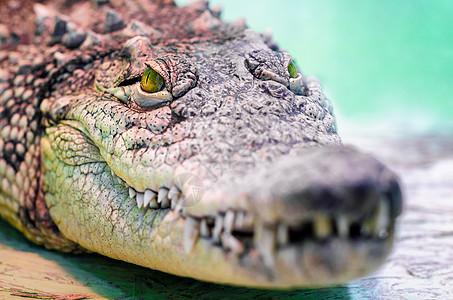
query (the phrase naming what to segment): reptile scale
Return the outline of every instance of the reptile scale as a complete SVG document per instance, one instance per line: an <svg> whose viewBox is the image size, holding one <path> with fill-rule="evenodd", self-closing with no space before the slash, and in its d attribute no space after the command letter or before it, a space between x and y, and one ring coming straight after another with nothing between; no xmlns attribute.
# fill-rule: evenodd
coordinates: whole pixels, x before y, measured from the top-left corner
<svg viewBox="0 0 453 300"><path fill-rule="evenodd" d="M396 217L401 213L402 199L397 176L372 157L342 143L337 131L331 105L317 80L302 73L291 57L267 36L248 29L243 22L224 23L219 18L220 10L203 1L178 8L171 0L148 1L144 0L50 1L11 1L0 3L0 215L30 240L47 248L67 252L94 251L112 258L178 275L219 283L268 288L321 287L344 282L372 272L383 262L391 249Z"/></svg>

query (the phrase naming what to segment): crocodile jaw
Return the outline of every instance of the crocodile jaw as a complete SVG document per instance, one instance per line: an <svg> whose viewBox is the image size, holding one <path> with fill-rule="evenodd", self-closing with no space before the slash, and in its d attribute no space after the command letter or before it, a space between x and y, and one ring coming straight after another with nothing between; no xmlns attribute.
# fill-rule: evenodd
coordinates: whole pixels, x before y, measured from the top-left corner
<svg viewBox="0 0 453 300"><path fill-rule="evenodd" d="M116 176L105 161L95 161L77 165L70 165L62 161L46 135L41 142L44 160L46 201L53 220L65 236L84 247L112 258L119 259L143 266L183 276L221 283L268 288L280 288L325 286L341 283L374 271L384 260L391 248L393 237L394 220L399 199L394 199L393 207L378 205L370 206L368 216L353 224L350 219L345 231L336 215L330 218L335 225L328 230L322 221L326 214L319 208L307 209L308 215L312 215L311 219L296 207L290 205L292 200L286 195L274 194L274 198L264 197L245 190L229 193L219 191L216 187L207 189L202 199L195 205L186 207L160 208L155 209L138 207L136 196L129 194L130 187ZM300 211L296 215L305 219L293 219L288 213L288 223L282 222L286 209L274 210L274 203L282 207L288 206L287 211ZM312 222L312 232L299 228L304 220ZM227 215L234 211L234 224L227 225ZM366 231L362 234L352 232L358 224ZM208 231L202 228L201 222L211 222ZM377 225L384 212L385 225ZM239 226L237 220L241 212L243 220Z"/></svg>

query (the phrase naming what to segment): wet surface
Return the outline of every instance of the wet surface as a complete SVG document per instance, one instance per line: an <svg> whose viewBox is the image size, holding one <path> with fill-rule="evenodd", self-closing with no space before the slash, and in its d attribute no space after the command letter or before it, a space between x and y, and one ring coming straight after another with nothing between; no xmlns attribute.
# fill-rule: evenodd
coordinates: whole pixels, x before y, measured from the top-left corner
<svg viewBox="0 0 453 300"><path fill-rule="evenodd" d="M354 299L453 299L453 133L444 132L432 134L396 134L392 135L352 133L346 134L345 142L356 145L364 150L374 154L400 175L405 195L404 212L398 221L395 248L385 265L377 272L367 277L350 282L343 286L315 290L271 291L222 286L174 276L102 257L98 255L69 255L46 250L31 244L4 222L0 220L0 299L12 299L21 297L11 295L18 292L43 293L58 295L78 294L89 296L94 299L183 298L255 298Z"/></svg>

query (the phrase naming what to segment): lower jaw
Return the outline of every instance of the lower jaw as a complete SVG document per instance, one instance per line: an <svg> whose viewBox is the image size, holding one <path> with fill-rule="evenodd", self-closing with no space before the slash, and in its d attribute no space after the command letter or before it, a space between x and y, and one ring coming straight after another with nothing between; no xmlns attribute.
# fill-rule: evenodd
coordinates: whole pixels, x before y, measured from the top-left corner
<svg viewBox="0 0 453 300"><path fill-rule="evenodd" d="M353 279L364 276L374 271L382 264L389 253L393 242L393 231L384 239L375 238L350 240L335 237L319 241L309 240L277 249L274 258L274 264L272 268L266 267L257 251L252 249L238 255L227 251L219 246L213 245L212 241L201 238L197 241L190 253L186 253L180 237L183 232L185 220L173 211L169 211L159 226L156 238L148 245L154 252L140 255L142 259L136 260L137 256L133 256L126 260L139 265L177 275L215 283L270 289L281 289L323 287L344 283ZM142 245L140 252L145 251L147 245Z"/></svg>
<svg viewBox="0 0 453 300"><path fill-rule="evenodd" d="M81 175L65 186L63 177L48 174L54 184L47 186L49 193L46 198L52 217L64 235L87 249L115 258L153 269L206 281L226 284L265 288L286 288L327 286L340 283L362 276L375 270L383 261L390 250L393 238L391 233L384 239L351 239L333 238L317 241L306 240L297 244L291 244L276 250L273 267L266 267L257 251L235 255L214 244L208 239L199 238L189 254L184 248L183 239L186 220L178 212L169 209L147 210L140 210L133 199L125 200L129 197L127 189L114 188L119 184L112 181L111 175L106 172L107 166L92 164L86 169L99 169L99 177L89 178L85 175ZM79 188L81 179L84 184L88 183L99 188L91 188L82 194ZM45 161L47 169L60 170L54 165L57 159ZM100 188L109 193L92 193ZM79 198L69 196L78 194Z"/></svg>
<svg viewBox="0 0 453 300"><path fill-rule="evenodd" d="M59 227L63 234L88 249L105 255L115 259L119 259L149 268L200 280L224 284L271 289L285 289L303 287L314 287L327 286L344 282L370 273L382 263L388 253L392 243L392 232L384 239L363 239L352 240L333 237L322 241L314 241L306 240L297 244L290 244L275 251L273 268L266 267L257 251L253 248L241 254L234 254L215 244L209 239L199 238L188 254L184 247L183 238L186 221L177 211L167 209L141 211L132 200L121 204L115 200L127 196L127 191L121 191L119 197L110 198L108 205L100 204L87 206L84 199L75 203L64 203L63 196L59 201L55 201L51 212L68 212L70 206L81 206L73 211L83 211L85 214L59 215L56 219L67 218ZM112 224L110 206L124 207L125 203L133 209L118 222ZM89 235L84 231L77 230L77 224L85 224L93 230ZM72 191L62 191L64 196ZM96 218L88 218L84 216L96 216ZM139 220L141 225L136 227ZM92 199L91 195L85 195Z"/></svg>
<svg viewBox="0 0 453 300"><path fill-rule="evenodd" d="M353 279L364 276L374 271L383 263L390 252L393 240L392 235L384 240L371 239L367 240L347 240L338 238L334 238L324 241L308 241L303 244L295 246L291 246L278 250L276 257L276 264L274 271L276 275L276 280L270 284L283 288L294 287L316 287L329 286L344 283Z"/></svg>
<svg viewBox="0 0 453 300"><path fill-rule="evenodd" d="M260 256L252 251L246 255L237 257L220 249L210 250L216 252L216 256L223 256L229 265L225 268L213 261L208 267L215 271L210 274L188 274L183 276L197 277L202 280L220 283L270 289L284 289L308 287L325 287L343 283L366 275L376 270L384 261L391 249L393 239L392 235L381 240L374 239L359 241L353 241L337 238L321 241L307 241L302 244L287 246L276 251L274 258L274 268L265 267ZM208 240L200 240L191 253L192 257L205 254L207 248L213 248Z"/></svg>

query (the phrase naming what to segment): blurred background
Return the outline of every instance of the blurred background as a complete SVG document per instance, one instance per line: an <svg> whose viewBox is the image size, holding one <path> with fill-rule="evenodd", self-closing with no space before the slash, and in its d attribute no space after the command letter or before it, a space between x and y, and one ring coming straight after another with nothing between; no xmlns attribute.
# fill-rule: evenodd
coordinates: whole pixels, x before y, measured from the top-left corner
<svg viewBox="0 0 453 300"><path fill-rule="evenodd" d="M451 129L453 124L453 1L449 0L314 0L294 0L272 1L248 0L210 0L211 6L222 5L222 20L231 21L244 17L248 26L260 33L272 28L274 40L292 54L303 74L317 76L322 83L327 96L333 101L340 132L360 124L362 130L366 128L382 131L410 132L423 134ZM177 0L178 5L186 4L191 0Z"/></svg>

